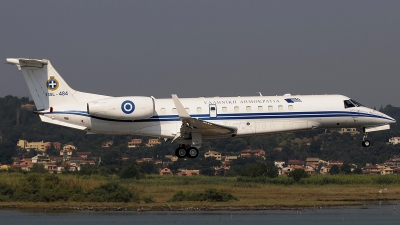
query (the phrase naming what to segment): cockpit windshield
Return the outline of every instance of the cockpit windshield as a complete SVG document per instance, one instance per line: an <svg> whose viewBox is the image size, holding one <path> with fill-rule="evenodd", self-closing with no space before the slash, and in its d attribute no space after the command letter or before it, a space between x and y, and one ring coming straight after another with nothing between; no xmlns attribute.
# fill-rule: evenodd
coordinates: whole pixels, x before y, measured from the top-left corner
<svg viewBox="0 0 400 225"><path fill-rule="evenodd" d="M363 106L363 105L352 99L349 100L353 103L355 103L353 104L357 107L359 107Z"/></svg>
<svg viewBox="0 0 400 225"><path fill-rule="evenodd" d="M358 107L363 106L363 105L352 99L348 99L350 100L344 100L344 106L345 108Z"/></svg>

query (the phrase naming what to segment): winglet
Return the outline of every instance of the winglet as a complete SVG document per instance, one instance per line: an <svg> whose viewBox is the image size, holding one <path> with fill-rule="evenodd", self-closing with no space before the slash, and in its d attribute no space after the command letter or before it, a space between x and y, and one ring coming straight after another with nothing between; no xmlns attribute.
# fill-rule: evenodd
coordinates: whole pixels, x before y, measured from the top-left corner
<svg viewBox="0 0 400 225"><path fill-rule="evenodd" d="M186 110L183 106L178 97L176 94L172 94L172 98L174 102L176 108L179 116L181 120L184 119L191 118L187 111Z"/></svg>

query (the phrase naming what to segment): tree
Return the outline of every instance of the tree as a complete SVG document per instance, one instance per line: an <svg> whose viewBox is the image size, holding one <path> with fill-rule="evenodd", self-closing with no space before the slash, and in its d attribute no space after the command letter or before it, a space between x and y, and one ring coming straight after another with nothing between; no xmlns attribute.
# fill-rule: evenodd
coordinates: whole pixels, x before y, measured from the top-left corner
<svg viewBox="0 0 400 225"><path fill-rule="evenodd" d="M50 146L46 151L48 155L55 156L60 156L60 149L56 149L55 144L55 142L51 142Z"/></svg>
<svg viewBox="0 0 400 225"><path fill-rule="evenodd" d="M78 173L81 175L88 175L97 174L97 170L96 166L88 164L81 164L80 169Z"/></svg>
<svg viewBox="0 0 400 225"><path fill-rule="evenodd" d="M315 172L320 173L321 170L324 165L322 164L324 163L319 163L317 169L317 171Z"/></svg>
<svg viewBox="0 0 400 225"><path fill-rule="evenodd" d="M125 179L130 178L134 178L139 179L143 177L143 173L142 175L136 165L132 162L130 162L123 166L123 167L119 175L121 179L122 178Z"/></svg>
<svg viewBox="0 0 400 225"><path fill-rule="evenodd" d="M363 172L361 168L358 167L354 169L353 172L355 174L363 174Z"/></svg>
<svg viewBox="0 0 400 225"><path fill-rule="evenodd" d="M36 173L45 174L43 173L48 173L48 170L46 170L43 164L40 164L37 163L33 164L33 165L30 171Z"/></svg>
<svg viewBox="0 0 400 225"><path fill-rule="evenodd" d="M113 150L109 151L108 151L103 155L101 164L104 165L108 166L109 165L121 165L122 161L122 157L121 152L117 149L114 148Z"/></svg>
<svg viewBox="0 0 400 225"><path fill-rule="evenodd" d="M278 169L274 166L267 166L266 164L262 163L253 163L248 165L247 165L243 171L239 174L242 176L257 177L264 176L268 177L273 178L278 176Z"/></svg>
<svg viewBox="0 0 400 225"><path fill-rule="evenodd" d="M62 174L68 174L72 172L70 170L71 166L67 164L67 165L64 166L61 170Z"/></svg>
<svg viewBox="0 0 400 225"><path fill-rule="evenodd" d="M151 174L154 170L154 163L150 162L143 162L139 164L139 165L143 172L145 172L147 174Z"/></svg>
<svg viewBox="0 0 400 225"><path fill-rule="evenodd" d="M201 173L202 175L213 176L215 175L215 169L210 167L206 167L208 168L201 169Z"/></svg>
<svg viewBox="0 0 400 225"><path fill-rule="evenodd" d="M15 144L14 144L10 142L3 142L5 143L0 143L0 164L12 164L12 157L14 157L16 152L15 148L16 150Z"/></svg>
<svg viewBox="0 0 400 225"><path fill-rule="evenodd" d="M309 173L308 175L307 172L303 169L295 169L291 171L288 175L288 177L292 177L295 181L295 182L299 182L302 178L307 178L309 177Z"/></svg>
<svg viewBox="0 0 400 225"><path fill-rule="evenodd" d="M278 176L279 175L279 171L277 167L275 166L268 166L267 169L266 176L270 178L274 178Z"/></svg>
<svg viewBox="0 0 400 225"><path fill-rule="evenodd" d="M330 170L329 173L331 175L335 175L340 173L340 169L338 165L333 165Z"/></svg>
<svg viewBox="0 0 400 225"><path fill-rule="evenodd" d="M344 174L350 174L351 172L351 166L348 164L343 164L340 168L340 172Z"/></svg>

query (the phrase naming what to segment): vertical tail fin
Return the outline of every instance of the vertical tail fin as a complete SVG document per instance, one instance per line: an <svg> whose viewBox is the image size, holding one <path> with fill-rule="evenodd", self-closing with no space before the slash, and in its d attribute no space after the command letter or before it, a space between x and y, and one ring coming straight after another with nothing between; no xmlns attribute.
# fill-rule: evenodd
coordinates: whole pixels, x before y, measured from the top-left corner
<svg viewBox="0 0 400 225"><path fill-rule="evenodd" d="M7 63L16 65L22 72L34 101L37 109L48 109L55 106L75 104L78 102L73 95L77 92L69 86L54 68L51 64L50 61L45 59L41 60L34 59L12 58L6 58Z"/></svg>

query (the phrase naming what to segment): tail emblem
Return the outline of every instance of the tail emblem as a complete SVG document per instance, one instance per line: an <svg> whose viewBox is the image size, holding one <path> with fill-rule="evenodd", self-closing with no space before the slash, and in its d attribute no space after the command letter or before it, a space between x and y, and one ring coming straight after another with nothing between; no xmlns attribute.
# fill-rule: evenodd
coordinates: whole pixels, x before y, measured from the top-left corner
<svg viewBox="0 0 400 225"><path fill-rule="evenodd" d="M48 79L46 85L48 89L48 90L53 91L57 90L59 86L59 84L58 80L53 77L50 77L49 81Z"/></svg>
<svg viewBox="0 0 400 225"><path fill-rule="evenodd" d="M128 100L124 101L121 105L121 110L126 114L131 114L135 109L135 105L132 101Z"/></svg>

